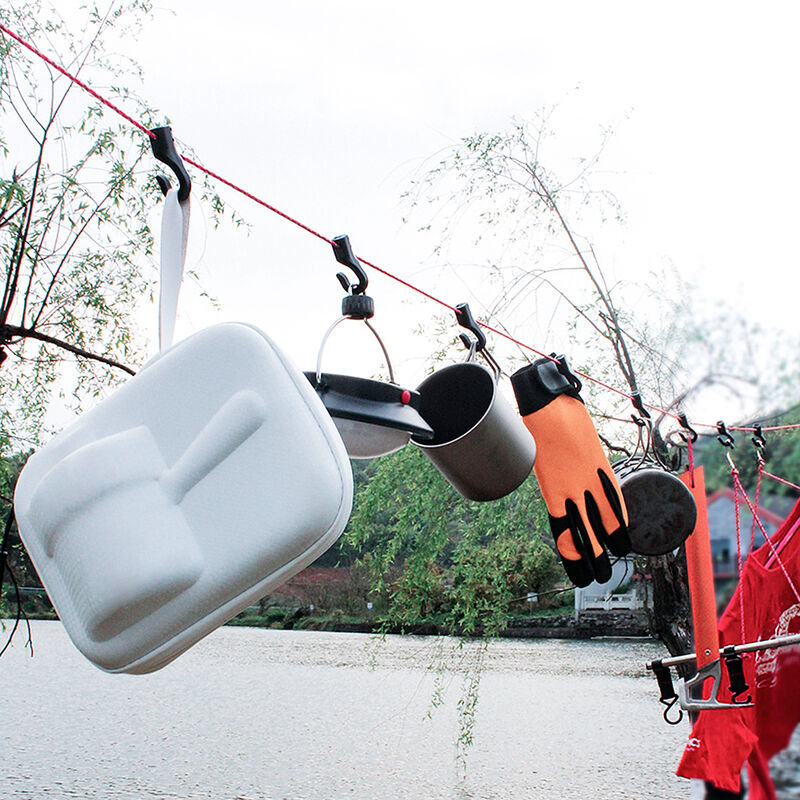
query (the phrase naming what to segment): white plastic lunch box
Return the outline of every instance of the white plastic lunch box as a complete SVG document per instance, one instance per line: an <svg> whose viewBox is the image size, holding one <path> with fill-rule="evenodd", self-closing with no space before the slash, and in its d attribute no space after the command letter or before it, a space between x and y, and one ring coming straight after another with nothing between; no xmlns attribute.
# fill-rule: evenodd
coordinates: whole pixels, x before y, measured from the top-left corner
<svg viewBox="0 0 800 800"><path fill-rule="evenodd" d="M336 541L346 525L352 505L352 471L340 435L308 380L263 332L246 324L228 323L205 329L159 355L115 393L32 456L20 476L14 497L21 538L65 627L78 649L99 668L111 672L145 673L156 670L310 563Z"/></svg>

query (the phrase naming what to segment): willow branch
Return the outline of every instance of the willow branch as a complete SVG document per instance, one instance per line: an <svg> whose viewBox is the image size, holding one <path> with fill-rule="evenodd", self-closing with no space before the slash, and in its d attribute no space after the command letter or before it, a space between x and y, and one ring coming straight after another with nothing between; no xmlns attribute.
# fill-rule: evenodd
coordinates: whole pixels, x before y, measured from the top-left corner
<svg viewBox="0 0 800 800"><path fill-rule="evenodd" d="M86 359L94 360L124 371L131 375L136 375L135 371L129 367L113 359L92 353L69 343L43 333L35 329L9 325L0 326L0 336L7 339L11 337L22 338L32 338L58 347Z"/></svg>

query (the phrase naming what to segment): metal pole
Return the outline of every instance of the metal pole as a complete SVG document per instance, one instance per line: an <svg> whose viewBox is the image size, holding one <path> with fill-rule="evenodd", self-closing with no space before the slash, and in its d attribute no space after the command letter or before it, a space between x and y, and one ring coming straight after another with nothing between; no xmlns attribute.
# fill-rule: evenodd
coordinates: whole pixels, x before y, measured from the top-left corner
<svg viewBox="0 0 800 800"><path fill-rule="evenodd" d="M737 654L776 648L800 644L800 633L791 635L732 646L723 648L723 652L732 652ZM670 667L688 663L696 660L696 653L646 663L646 668L650 670L654 670L654 665L662 665L666 667Z"/></svg>

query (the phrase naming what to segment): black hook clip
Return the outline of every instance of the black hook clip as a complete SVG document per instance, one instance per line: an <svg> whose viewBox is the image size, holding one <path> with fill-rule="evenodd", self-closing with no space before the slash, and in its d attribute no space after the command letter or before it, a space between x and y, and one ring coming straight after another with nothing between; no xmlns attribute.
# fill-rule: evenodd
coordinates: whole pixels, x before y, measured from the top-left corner
<svg viewBox="0 0 800 800"><path fill-rule="evenodd" d="M717 428L718 434L717 439L721 444L727 448L734 449L735 447L735 440L728 430L724 422L721 419L717 424Z"/></svg>
<svg viewBox="0 0 800 800"><path fill-rule="evenodd" d="M347 235L341 235L333 238L333 249L335 257L337 261L353 270L358 280L356 284L351 284L345 274L340 272L336 276L343 288L353 295L357 295L364 294L368 284L368 279L365 270L355 255Z"/></svg>
<svg viewBox="0 0 800 800"><path fill-rule="evenodd" d="M177 152L172 134L171 127L165 126L152 129L151 147L155 158L169 166L175 174L179 181L178 198L181 203L187 200L191 190L191 179L185 168L182 160ZM166 176L160 174L155 177L162 192L165 196L170 188L170 182Z"/></svg>
<svg viewBox="0 0 800 800"><path fill-rule="evenodd" d="M663 717L666 722L671 725L676 725L680 723L683 718L683 711L679 706L678 711L678 715L675 719L670 718L669 713L680 699L675 691L671 676L670 669L663 664L661 660L653 661L650 666L657 680L660 692L660 697L659 702L666 707L663 712Z"/></svg>
<svg viewBox="0 0 800 800"><path fill-rule="evenodd" d="M754 424L754 433L751 440L755 447L756 448L757 458L762 462L766 461L766 455L765 451L766 445L766 441L760 424Z"/></svg>
<svg viewBox="0 0 800 800"><path fill-rule="evenodd" d="M685 441L689 441L693 444L697 441L698 435L696 431L689 424L686 413L684 412L678 414L678 421L683 429L688 432L688 439L685 433L681 432L681 435Z"/></svg>
<svg viewBox="0 0 800 800"><path fill-rule="evenodd" d="M637 390L632 392L631 399L633 405L636 411L640 414L641 418L648 420L652 417L644 405L639 391Z"/></svg>
<svg viewBox="0 0 800 800"><path fill-rule="evenodd" d="M723 650L723 654L730 681L728 689L731 693L731 702L734 704L739 704L743 705L752 703L752 698L750 694L744 699L739 699L741 695L748 691L749 687L744 676L742 656L735 652L734 646L728 646Z"/></svg>
<svg viewBox="0 0 800 800"><path fill-rule="evenodd" d="M355 255L347 235L339 235L332 240L333 251L337 261L353 270L359 282L351 284L345 274L341 272L336 275L339 282L345 290L350 293L342 299L342 316L352 319L368 320L374 316L374 302L372 298L364 293L368 284L368 280L365 270Z"/></svg>
<svg viewBox="0 0 800 800"><path fill-rule="evenodd" d="M470 349L474 346L476 352L480 352L485 348L487 340L485 335L474 318L468 303L460 303L455 306L454 310L458 324L472 332L476 337L477 341L473 342L466 334L459 334L460 339L465 348Z"/></svg>

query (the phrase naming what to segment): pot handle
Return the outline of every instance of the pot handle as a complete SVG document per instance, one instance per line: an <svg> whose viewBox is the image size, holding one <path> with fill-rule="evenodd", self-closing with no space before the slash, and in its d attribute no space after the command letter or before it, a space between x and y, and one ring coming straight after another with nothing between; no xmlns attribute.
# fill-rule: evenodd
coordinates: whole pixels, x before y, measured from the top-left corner
<svg viewBox="0 0 800 800"><path fill-rule="evenodd" d="M316 383L319 384L321 380L322 370L322 358L324 349L328 339L335 328L342 322L353 318L346 316L342 316L331 325L326 332L321 343L316 366ZM388 352L381 338L373 326L369 323L368 319L362 319L367 327L373 334L377 340L383 353L388 369L390 382L396 385L393 369Z"/></svg>

